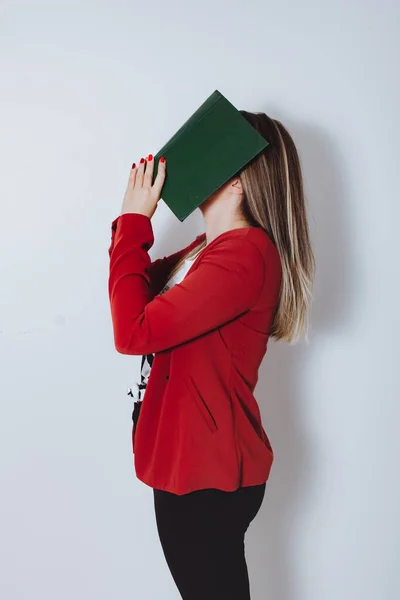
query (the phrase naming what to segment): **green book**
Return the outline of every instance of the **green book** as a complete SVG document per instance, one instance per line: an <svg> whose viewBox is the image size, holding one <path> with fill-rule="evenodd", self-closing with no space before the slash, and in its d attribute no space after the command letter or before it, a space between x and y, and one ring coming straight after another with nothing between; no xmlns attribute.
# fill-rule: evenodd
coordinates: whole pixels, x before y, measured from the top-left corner
<svg viewBox="0 0 400 600"><path fill-rule="evenodd" d="M157 174L159 157L166 156L166 176L161 194L163 200L181 222L190 214L206 199L241 169L262 150L266 147L269 143L219 91L215 90L179 129L154 157L155 162L154 167L153 182Z"/></svg>

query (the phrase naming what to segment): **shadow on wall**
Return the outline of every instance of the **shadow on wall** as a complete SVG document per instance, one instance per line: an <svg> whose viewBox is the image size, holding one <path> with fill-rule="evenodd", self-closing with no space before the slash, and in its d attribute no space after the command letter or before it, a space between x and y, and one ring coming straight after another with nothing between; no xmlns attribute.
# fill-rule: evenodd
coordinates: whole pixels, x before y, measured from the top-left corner
<svg viewBox="0 0 400 600"><path fill-rule="evenodd" d="M316 261L316 274L309 320L309 345L305 340L293 346L269 340L268 350L260 369L255 395L260 405L264 427L271 441L275 456L262 508L246 534L246 554L251 574L252 598L261 600L267 597L276 600L297 600L301 597L300 582L296 582L296 565L292 559L297 533L303 533L301 518L306 505L314 506L318 501L318 483L321 479L321 470L326 468L308 428L308 415L312 409L310 402L312 390L308 391L309 382L316 378L313 372L314 359L322 343L326 344L332 334L346 327L353 317L355 306L351 304L352 289L357 286L351 243L354 220L349 199L349 181L345 159L326 131L317 126L289 122L275 110L270 110L270 114L282 121L292 135L297 147L302 165L308 209L309 228ZM325 403L322 396L317 402Z"/></svg>

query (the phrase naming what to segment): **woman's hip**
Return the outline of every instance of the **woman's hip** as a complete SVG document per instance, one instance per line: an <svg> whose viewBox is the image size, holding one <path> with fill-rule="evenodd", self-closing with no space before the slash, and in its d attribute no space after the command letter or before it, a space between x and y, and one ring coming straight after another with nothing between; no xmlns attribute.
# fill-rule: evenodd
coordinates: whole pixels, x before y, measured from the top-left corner
<svg viewBox="0 0 400 600"><path fill-rule="evenodd" d="M163 490L153 489L154 495L154 503L158 525L173 529L176 534L179 529L192 532L198 530L200 535L210 529L214 534L218 532L229 534L235 532L243 535L252 521L260 510L265 493L266 482L257 485L241 487L233 491L226 491L214 488L196 490L186 494L179 495Z"/></svg>

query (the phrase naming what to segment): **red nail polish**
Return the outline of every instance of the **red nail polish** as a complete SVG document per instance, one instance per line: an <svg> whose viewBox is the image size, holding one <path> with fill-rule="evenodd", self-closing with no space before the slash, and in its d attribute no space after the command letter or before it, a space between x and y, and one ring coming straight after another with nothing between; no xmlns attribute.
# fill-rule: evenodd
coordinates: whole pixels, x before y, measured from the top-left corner
<svg viewBox="0 0 400 600"><path fill-rule="evenodd" d="M150 162L153 158L153 155L151 154L148 155L148 159Z"/></svg>
<svg viewBox="0 0 400 600"><path fill-rule="evenodd" d="M160 159L160 160L163 164L165 161L165 159L163 155Z"/></svg>
<svg viewBox="0 0 400 600"><path fill-rule="evenodd" d="M132 169L134 169L136 165L136 163L133 163L132 165Z"/></svg>
<svg viewBox="0 0 400 600"><path fill-rule="evenodd" d="M144 162L144 158L141 158L140 161L140 163L143 163Z"/></svg>

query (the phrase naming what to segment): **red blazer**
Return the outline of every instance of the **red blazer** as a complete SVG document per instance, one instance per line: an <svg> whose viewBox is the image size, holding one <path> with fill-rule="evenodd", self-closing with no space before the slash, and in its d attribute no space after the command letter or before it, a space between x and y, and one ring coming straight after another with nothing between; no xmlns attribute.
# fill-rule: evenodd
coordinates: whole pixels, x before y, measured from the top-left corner
<svg viewBox="0 0 400 600"><path fill-rule="evenodd" d="M145 214L121 214L112 224L112 240L109 248L110 266L108 285L115 347L119 353L133 355L156 353L136 429L132 425L132 445L136 475L143 482L152 487L180 495L203 488L216 488L227 491L262 483L268 479L274 455L267 435L262 425L259 407L253 393L258 377L258 368L266 351L270 327L278 301L282 275L280 258L277 249L263 228L247 227L225 231L209 242L196 258L183 280L159 296L172 268L183 254L205 238L205 233L199 235L186 247L171 255L151 262L148 252L154 241L151 221Z"/></svg>

